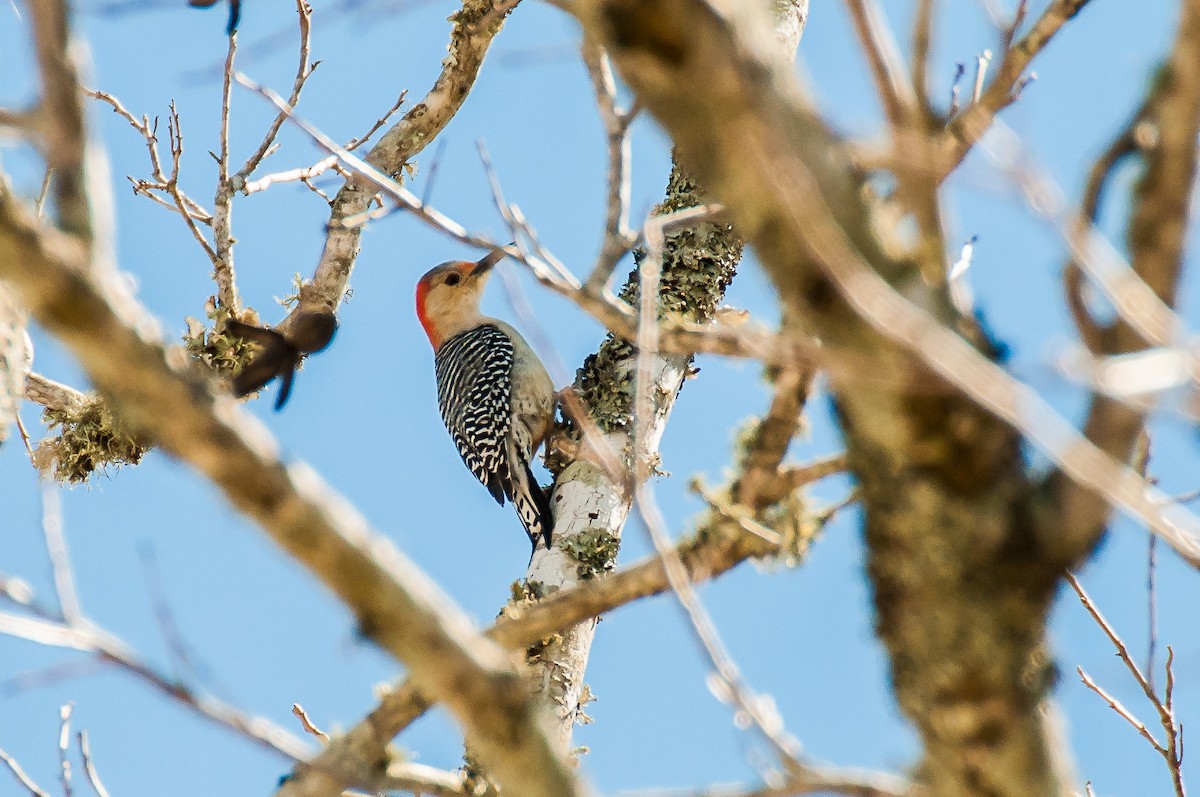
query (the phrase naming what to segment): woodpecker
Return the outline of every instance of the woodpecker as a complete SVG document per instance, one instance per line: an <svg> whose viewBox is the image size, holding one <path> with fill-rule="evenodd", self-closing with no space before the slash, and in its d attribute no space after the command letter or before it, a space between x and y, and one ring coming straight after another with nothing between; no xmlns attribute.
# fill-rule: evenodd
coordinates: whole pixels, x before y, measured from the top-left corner
<svg viewBox="0 0 1200 797"><path fill-rule="evenodd" d="M539 539L549 548L554 524L547 495L538 484L529 465L551 428L556 394L545 367L520 334L507 323L480 313L481 296L493 266L505 256L503 250L496 250L476 262L451 260L432 269L421 278L416 287L416 312L434 350L439 409L444 422L466 466L502 506L506 498L512 502L536 552Z"/></svg>

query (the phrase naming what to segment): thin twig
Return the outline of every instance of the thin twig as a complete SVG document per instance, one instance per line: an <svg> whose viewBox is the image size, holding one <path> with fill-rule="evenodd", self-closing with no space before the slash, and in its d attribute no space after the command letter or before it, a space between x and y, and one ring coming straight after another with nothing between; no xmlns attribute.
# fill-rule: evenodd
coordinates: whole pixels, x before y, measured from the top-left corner
<svg viewBox="0 0 1200 797"><path fill-rule="evenodd" d="M860 46L866 56L875 85L890 125L896 131L903 129L916 106L916 94L904 68L898 47L878 5L876 0L845 0L850 11Z"/></svg>
<svg viewBox="0 0 1200 797"><path fill-rule="evenodd" d="M527 257L523 259L542 283L564 286L574 291L580 290L580 283L565 265L543 245L532 226L523 216L519 208L505 200L498 176L484 142L480 139L476 145L492 191L495 205L508 225L520 251L525 252L526 244L532 247L537 258L532 259Z"/></svg>
<svg viewBox="0 0 1200 797"><path fill-rule="evenodd" d="M303 87L314 71L315 64L310 64L311 50L311 20L312 10L306 0L296 0L299 30L299 61L292 87L287 103L288 107L294 107L299 100ZM234 189L238 190L245 181L258 167L262 161L272 150L279 132L286 119L286 113L280 112L275 117L259 145L234 176ZM232 75L232 61L228 61L225 70L226 111L229 96L228 92ZM236 34L230 36L232 42Z"/></svg>
<svg viewBox="0 0 1200 797"><path fill-rule="evenodd" d="M146 197L174 212L180 212L179 207L173 202L168 202L152 192L158 191L168 194L174 200L176 196L181 197L190 216L198 222L208 225L212 225L212 214L186 194L176 185L173 191L170 183L178 180L178 172L169 177L164 173L157 140L158 118L151 122L145 114L139 119L129 112L119 100L110 93L92 90L85 90L85 94L109 105L114 112L126 120L144 139L150 160L152 180L129 177L136 193Z"/></svg>
<svg viewBox="0 0 1200 797"><path fill-rule="evenodd" d="M955 73L952 80L949 114L954 115L959 111L961 85L961 81L965 74L965 64L960 61L956 63Z"/></svg>
<svg viewBox="0 0 1200 797"><path fill-rule="evenodd" d="M1095 604L1074 575L1068 572L1065 577L1078 596L1082 604L1113 645L1126 668L1134 677L1147 699L1155 709L1166 735L1166 745L1160 743L1132 713L1096 684L1079 668L1079 672L1086 686L1099 695L1143 736L1163 758L1168 768L1177 797L1187 797L1182 777L1182 727L1176 719L1173 700L1174 682L1173 664L1174 656L1173 649L1169 645L1166 667L1166 684L1164 698L1160 699L1154 689L1149 678L1139 669L1123 641Z"/></svg>
<svg viewBox="0 0 1200 797"><path fill-rule="evenodd" d="M1068 583L1077 594L1082 604L1112 643L1119 657L1134 677L1138 684L1151 702L1158 702L1157 696L1151 687L1149 682L1134 661L1125 644L1115 630L1095 605L1091 598L1073 574L1067 573L1065 577Z"/></svg>
<svg viewBox="0 0 1200 797"><path fill-rule="evenodd" d="M147 542L138 545L138 551L154 615L161 636L166 645L169 657L177 679L181 679L185 675L194 678L198 675L193 657L183 637L167 599L166 593L153 544Z"/></svg>
<svg viewBox="0 0 1200 797"><path fill-rule="evenodd" d="M583 289L599 294L605 291L617 264L634 243L634 237L629 226L631 163L629 128L635 116L635 112L621 109L617 103L615 78L608 55L592 43L584 43L583 59L590 77L606 136L608 158L606 214L603 240L597 262Z"/></svg>
<svg viewBox="0 0 1200 797"><path fill-rule="evenodd" d="M421 196L421 200L422 204L428 205L432 198L432 194L444 155L447 143L447 138L440 138L431 160L429 168L426 172L425 181Z"/></svg>
<svg viewBox="0 0 1200 797"><path fill-rule="evenodd" d="M1119 701L1098 685L1094 681L1082 668L1076 667L1077 671L1084 685L1099 696L1120 716L1129 724L1161 755L1166 755L1166 749L1149 731L1143 722L1136 717Z"/></svg>
<svg viewBox="0 0 1200 797"><path fill-rule="evenodd" d="M84 619L78 595L63 528L60 489L57 485L47 482L42 483L42 525L45 542L51 563L57 599L63 621L68 625L76 625Z"/></svg>
<svg viewBox="0 0 1200 797"><path fill-rule="evenodd" d="M31 589L23 583L0 578L0 596L17 604L34 617L25 617L0 611L0 633L49 646L69 648L93 653L100 662L115 666L207 719L249 739L292 760L301 760L312 752L301 740L267 720L250 714L210 696L200 694L185 683L158 671L141 659L125 641L94 625L84 615L73 625L68 625L52 611L36 601Z"/></svg>
<svg viewBox="0 0 1200 797"><path fill-rule="evenodd" d="M35 204L35 212L38 218L42 218L44 214L44 206L48 195L52 180L53 172L53 167L47 166L43 179Z"/></svg>
<svg viewBox="0 0 1200 797"><path fill-rule="evenodd" d="M60 707L60 728L57 748L60 766L60 780L63 791L63 797L73 797L72 770L68 752L70 735L70 721L74 705L68 702Z"/></svg>
<svg viewBox="0 0 1200 797"><path fill-rule="evenodd" d="M938 146L942 153L935 180L939 184L958 167L972 147L989 128L997 113L1015 100L1013 89L1030 63L1053 39L1067 22L1078 14L1090 0L1053 0L1025 36L1003 52L1000 64L990 85L979 94L979 98L955 115L942 135Z"/></svg>
<svg viewBox="0 0 1200 797"><path fill-rule="evenodd" d="M15 759L2 749L0 749L0 759L14 776L30 793L34 797L49 797L48 793L43 790L33 781L26 774Z"/></svg>
<svg viewBox="0 0 1200 797"><path fill-rule="evenodd" d="M234 71L237 46L237 31L231 31L228 36L227 56L224 63L219 120L219 151L217 157L217 177L213 211L214 259L213 277L217 287L216 294L217 306L232 312L236 318L239 309L239 302L234 261L232 223L234 187L230 178L230 159L229 134L232 99L232 76ZM175 123L178 130L177 117Z"/></svg>
<svg viewBox="0 0 1200 797"><path fill-rule="evenodd" d="M388 121L402 106L407 94L407 88L400 93L396 101L387 112L375 121L369 130L361 136L355 138L346 143L345 148L348 151L352 151L368 141L377 131L385 125Z"/></svg>
<svg viewBox="0 0 1200 797"><path fill-rule="evenodd" d="M329 155L310 166L267 174L260 178L244 183L241 189L242 193L247 196L264 190L273 185L288 182L305 182L321 175L335 166L338 162L337 155Z"/></svg>
<svg viewBox="0 0 1200 797"><path fill-rule="evenodd" d="M1159 708L1161 720L1167 735L1167 752L1164 757L1167 763L1177 797L1187 797L1182 775L1182 764L1184 751L1182 722L1176 721L1174 707L1174 694L1175 680L1173 668L1174 662L1174 652L1172 647L1168 645L1168 655L1165 667L1166 676L1165 701Z"/></svg>
<svg viewBox="0 0 1200 797"><path fill-rule="evenodd" d="M922 108L928 108L929 98L928 80L930 55L934 35L934 22L936 11L936 0L920 0L913 22L912 44L912 82L916 101Z"/></svg>
<svg viewBox="0 0 1200 797"><path fill-rule="evenodd" d="M312 723L307 713L300 704L294 703L292 707L292 713L299 719L304 730L308 733L320 739L326 745L330 742L330 737Z"/></svg>
<svg viewBox="0 0 1200 797"><path fill-rule="evenodd" d="M176 209L193 235L216 269L220 262L216 252L201 232L178 184L178 180L183 149L183 138L176 106L172 100L169 107L168 128L169 147L172 159L172 173L166 184L166 189L175 200Z"/></svg>
<svg viewBox="0 0 1200 797"><path fill-rule="evenodd" d="M77 733L77 739L84 770L90 785L99 797L109 797L109 793L102 783L96 770L90 748L89 738L86 731L82 730Z"/></svg>
<svg viewBox="0 0 1200 797"><path fill-rule="evenodd" d="M793 772L805 770L799 759L799 743L784 731L781 719L776 712L766 713L768 701L755 694L744 682L724 647L710 618L693 590L685 568L663 530L665 523L655 501L651 478L653 465L646 447L649 443L648 428L654 413L654 391L653 362L659 356L657 342L659 285L664 241L661 229L650 221L644 229L647 252L640 265L634 432L634 480L637 507L663 565L669 583L714 671L715 682L720 685L719 699L734 704L740 714L748 718L777 752L783 765Z"/></svg>
<svg viewBox="0 0 1200 797"><path fill-rule="evenodd" d="M1146 573L1148 634L1146 668L1147 678L1152 690L1154 689L1154 680L1155 660L1158 642L1157 580L1157 551L1158 537L1152 534L1147 534L1147 566Z"/></svg>
<svg viewBox="0 0 1200 797"><path fill-rule="evenodd" d="M982 53L976 56L976 67L974 85L972 93L972 103L979 103L982 93L987 70L992 58L992 54L990 50L984 50Z"/></svg>

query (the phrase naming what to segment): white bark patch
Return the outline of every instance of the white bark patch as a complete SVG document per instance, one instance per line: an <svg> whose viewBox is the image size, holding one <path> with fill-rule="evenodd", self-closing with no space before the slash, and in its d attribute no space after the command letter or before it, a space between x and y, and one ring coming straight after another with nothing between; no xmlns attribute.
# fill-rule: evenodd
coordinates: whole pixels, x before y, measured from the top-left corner
<svg viewBox="0 0 1200 797"><path fill-rule="evenodd" d="M579 563L561 548L564 541L585 532L605 531L619 538L630 510L630 501L624 485L612 482L602 470L591 463L581 459L573 463L559 477L552 501L556 526L554 546L551 550L537 549L527 572L527 582L538 582L550 589L569 587L579 583ZM553 740L563 752L570 750L573 727L579 718L585 686L584 676L597 621L589 620L564 632L541 650L535 670L539 691L552 708L554 717ZM658 357L652 366L654 409L645 433L645 456L656 458L666 423L687 369L687 357ZM631 440L625 434L611 434L605 438L629 468Z"/></svg>
<svg viewBox="0 0 1200 797"><path fill-rule="evenodd" d="M16 420L26 374L30 371L32 350L25 327L25 315L8 289L0 282L0 445L7 439L10 425Z"/></svg>

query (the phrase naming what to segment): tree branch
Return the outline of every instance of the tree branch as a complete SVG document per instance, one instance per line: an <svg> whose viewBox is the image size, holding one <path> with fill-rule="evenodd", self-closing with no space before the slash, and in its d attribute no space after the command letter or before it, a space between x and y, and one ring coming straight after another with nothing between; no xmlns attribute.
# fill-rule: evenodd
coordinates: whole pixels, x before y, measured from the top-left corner
<svg viewBox="0 0 1200 797"><path fill-rule="evenodd" d="M538 726L538 712L503 651L471 630L470 622L431 581L305 466L280 462L274 440L227 396L219 396L173 352L145 333L151 322L144 309L115 282L98 284L78 243L38 223L6 190L0 192L0 278L10 281L35 319L66 344L130 429L153 440L209 478L234 506L256 521L283 548L312 570L356 614L360 630L407 666L426 692L443 700L463 726L472 745L498 781L522 795L556 797L577 793L574 781Z"/></svg>
<svg viewBox="0 0 1200 797"><path fill-rule="evenodd" d="M58 223L64 231L90 241L93 234L91 212L86 189L87 179L85 168L87 138L78 71L71 54L69 10L66 0L46 0L31 5L30 11L37 57L42 83L42 96L38 111L39 120L38 129L45 147L45 157L54 174L53 187Z"/></svg>
<svg viewBox="0 0 1200 797"><path fill-rule="evenodd" d="M388 762L387 747L391 740L432 705L409 679L389 690L375 710L345 734L337 738L314 759L298 767L277 793L277 797L328 797L347 787L371 788ZM516 650L543 642L570 627L646 597L662 594L670 588L661 558L652 556L609 575L586 581L551 594L538 601L508 607L486 635L508 649ZM697 583L718 577L748 559L795 553L781 550L779 545L804 541L781 540L780 535L748 533L738 518L716 511L704 520L693 537L679 542L676 549L690 582ZM778 466L787 448L778 435L759 436L763 449L772 444ZM786 421L774 410L789 403L777 401L760 426L776 427ZM827 466L810 469L811 481L829 474ZM765 451L753 459L765 470L771 454ZM794 490L803 484L796 478Z"/></svg>
<svg viewBox="0 0 1200 797"><path fill-rule="evenodd" d="M441 72L430 91L384 134L365 157L366 162L389 177L397 177L406 163L429 144L455 115L469 94L491 42L500 29L506 16L515 8L520 0L468 0L453 14L448 56ZM333 200L325 245L312 279L301 287L298 303L278 328L285 333L301 314L314 312L335 313L345 291L358 254L361 228L343 224L344 220L362 213L368 209L377 189L369 179L349 179Z"/></svg>
<svg viewBox="0 0 1200 797"><path fill-rule="evenodd" d="M940 140L940 158L935 175L936 182L941 183L963 160L974 145L985 133L998 113L1017 99L1015 89L1024 71L1033 60L1052 40L1062 27L1086 6L1090 0L1054 0L1025 36L1013 46L1006 49L994 78L978 100L970 104L950 120Z"/></svg>
<svg viewBox="0 0 1200 797"><path fill-rule="evenodd" d="M919 777L933 794L1058 795L1059 787L1050 740L1038 707L1050 678L1042 643L1043 622L1060 570L1029 547L1032 529L1024 502L1031 492L1021 461L1018 434L978 407L978 386L968 394L866 388L855 379L839 379L831 385L849 446L848 460L862 487L880 633L892 657L897 696L923 736L926 753ZM811 112L793 76L768 43L768 26L756 4L728 5L729 16L693 0L596 0L578 7L586 33L607 47L621 75L675 140L681 159L729 210L738 228L751 242L789 310L823 341L834 359L847 350L871 361L870 372L888 379L945 378L982 368L983 359L959 335L987 350L988 342L969 320L958 317L943 287L931 288L908 264L891 259L879 244L850 153ZM922 366L954 351L955 364L937 363L935 377ZM897 288L923 308L920 313L896 294ZM989 365L989 375L1009 378ZM952 324L957 336L936 324Z"/></svg>
<svg viewBox="0 0 1200 797"><path fill-rule="evenodd" d="M1128 135L1133 136L1141 126L1143 140L1151 138L1153 143L1140 151L1146 169L1134 189L1128 244L1133 272L1167 309L1175 305L1197 168L1196 140L1200 132L1200 1L1188 0L1181 5L1181 18L1170 54L1161 68ZM1049 530L1062 547L1065 562L1091 548L1104 532L1111 512L1105 495L1076 483L1060 474L1053 474L1048 481ZM1084 428L1085 437L1114 459L1124 462L1143 427L1143 411L1098 393L1092 398ZM1100 333L1106 354L1123 354L1144 348L1144 337L1128 323L1120 320ZM1124 148L1120 136L1115 150L1111 148L1102 160L1115 159Z"/></svg>

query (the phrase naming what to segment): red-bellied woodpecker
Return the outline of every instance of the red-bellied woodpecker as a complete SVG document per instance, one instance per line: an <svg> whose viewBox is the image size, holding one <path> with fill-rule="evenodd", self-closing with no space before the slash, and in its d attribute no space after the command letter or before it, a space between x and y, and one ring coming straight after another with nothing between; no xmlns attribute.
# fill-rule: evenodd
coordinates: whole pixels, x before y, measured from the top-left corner
<svg viewBox="0 0 1200 797"><path fill-rule="evenodd" d="M453 261L436 266L421 278L416 289L417 315L435 351L435 367L440 412L465 464L501 506L507 497L513 504L535 550L540 538L549 548L553 524L548 497L529 469L533 457L552 427L556 393L546 369L520 334L507 323L481 314L480 301L491 269L505 254L498 249L477 262Z"/></svg>

